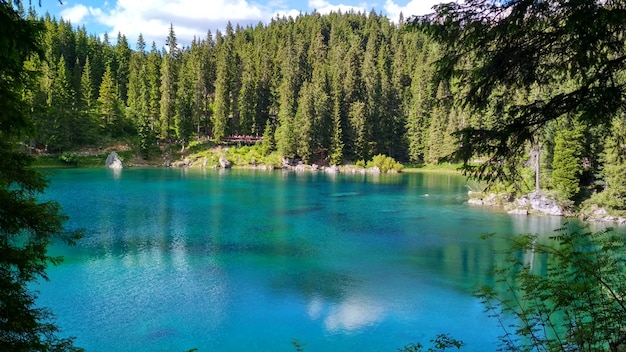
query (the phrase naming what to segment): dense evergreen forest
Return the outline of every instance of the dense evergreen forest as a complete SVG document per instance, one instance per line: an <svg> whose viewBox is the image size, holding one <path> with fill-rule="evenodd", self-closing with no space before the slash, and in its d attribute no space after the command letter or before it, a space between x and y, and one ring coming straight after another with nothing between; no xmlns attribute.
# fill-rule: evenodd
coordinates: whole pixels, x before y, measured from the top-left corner
<svg viewBox="0 0 626 352"><path fill-rule="evenodd" d="M45 56L30 63L43 73L28 98L39 131L37 145L51 151L65 150L74 146L95 143L102 136L138 135L142 141L184 141L207 136L216 140L229 135L263 135L266 129L274 134L276 148L285 156L311 161L332 156L334 161L367 159L380 152L403 160L434 162L451 150L453 140L446 140L445 132L454 130L462 119L456 114L448 119L449 109L441 98L450 90L446 86L432 87L430 81L431 62L437 54L436 46L423 34L407 30L404 24L394 25L385 17L375 14L348 13L323 16L315 13L295 18L276 18L269 23L247 28L228 26L225 31L195 39L189 46L181 47L176 38L175 28L171 27L164 48L148 45L140 36L133 51L126 36L119 34L113 46L106 35L102 40L67 22L46 17L41 20L46 27Z"/></svg>
<svg viewBox="0 0 626 352"><path fill-rule="evenodd" d="M453 82L433 80L434 64L441 55L441 47L401 17L397 24L377 13L354 13L308 14L292 18L274 18L270 23L247 27L228 25L224 32L208 33L205 38L196 38L187 46L180 45L172 25L163 48L147 44L140 35L133 49L124 34L118 34L114 45L108 36L100 38L67 22L46 16L39 19L32 10L24 15L45 25L44 52L26 62L28 68L41 73L29 86L24 98L37 128L36 139L31 141L31 147L52 152L60 152L119 138L132 138L146 158L150 147L160 143L189 143L196 140L216 140L233 135L263 136L265 151L275 151L287 158L300 158L304 163L337 164L368 160L378 154L385 154L403 162L431 164L444 160L457 149L459 141L453 132L464 128L487 129L499 119L507 119L505 99L530 102L544 94L554 95L568 86L568 77L563 77L562 85L495 94L487 113L476 114L452 101L457 89ZM579 203L593 195L594 202L617 211L626 210L626 127L623 114L616 118L612 127L589 127L570 118L552 122L538 132L537 143L525 147L527 154L519 156L517 162L523 171L509 186L527 192L535 188L552 189L561 199Z"/></svg>

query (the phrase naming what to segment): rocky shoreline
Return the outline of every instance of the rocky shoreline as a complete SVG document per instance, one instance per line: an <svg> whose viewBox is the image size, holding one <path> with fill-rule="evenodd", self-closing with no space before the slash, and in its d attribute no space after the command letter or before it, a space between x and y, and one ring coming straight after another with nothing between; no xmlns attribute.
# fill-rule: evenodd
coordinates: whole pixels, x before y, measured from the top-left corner
<svg viewBox="0 0 626 352"><path fill-rule="evenodd" d="M280 167L260 163L251 165L239 166L241 168L260 170L273 170L280 169L289 171L302 172L308 171L311 172L323 172L331 174L343 173L358 174L383 174L382 170L378 166L364 168L354 165L340 165L321 166L317 164L306 164L288 159L283 159ZM163 167L174 167L183 168L190 167L211 168L218 169L216 168L228 169L234 167L233 163L224 157L219 157L219 165L209 165L207 158L191 158L187 157L183 159L173 162L168 160L164 163ZM398 171L391 169L385 173L398 173Z"/></svg>
<svg viewBox="0 0 626 352"><path fill-rule="evenodd" d="M610 214L604 207L593 206L587 211L576 212L572 209L559 204L556 199L544 194L540 192L534 192L518 197L507 194L488 193L482 192L468 191L469 198L468 205L478 206L501 207L509 214L514 215L528 215L533 214L568 217L577 217L584 221L614 223L621 225L626 225L626 217L615 216Z"/></svg>

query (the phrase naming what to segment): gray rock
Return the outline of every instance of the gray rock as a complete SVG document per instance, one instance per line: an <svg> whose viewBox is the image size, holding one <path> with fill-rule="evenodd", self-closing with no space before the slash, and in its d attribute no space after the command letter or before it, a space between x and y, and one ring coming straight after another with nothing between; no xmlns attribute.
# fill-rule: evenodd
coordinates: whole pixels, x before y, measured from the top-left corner
<svg viewBox="0 0 626 352"><path fill-rule="evenodd" d="M220 157L219 162L221 167L225 169L227 168L231 168L232 167L232 163L224 157Z"/></svg>
<svg viewBox="0 0 626 352"><path fill-rule="evenodd" d="M497 195L494 193L486 194L482 192L478 192L468 191L468 194L470 198L467 203L471 205L486 206L496 206L500 205Z"/></svg>
<svg viewBox="0 0 626 352"><path fill-rule="evenodd" d="M106 168L115 169L120 169L124 168L123 164L118 154L114 151L113 150L108 156L105 162L105 166Z"/></svg>
<svg viewBox="0 0 626 352"><path fill-rule="evenodd" d="M522 208L529 207L530 205L530 200L527 194L515 200L515 205Z"/></svg>
<svg viewBox="0 0 626 352"><path fill-rule="evenodd" d="M173 164L175 165L173 166L182 168L184 167L188 167L191 165L191 161L189 158L185 158L185 159L178 161Z"/></svg>
<svg viewBox="0 0 626 352"><path fill-rule="evenodd" d="M606 215L608 214L605 208L600 208L593 211L592 215L597 216L601 216Z"/></svg>
<svg viewBox="0 0 626 352"><path fill-rule="evenodd" d="M484 204L482 198L471 198L468 200L468 204L470 205L483 206Z"/></svg>
<svg viewBox="0 0 626 352"><path fill-rule="evenodd" d="M496 194L494 193L490 193L490 194L482 199L483 203L483 205L490 206L498 206L499 204L498 198Z"/></svg>
<svg viewBox="0 0 626 352"><path fill-rule="evenodd" d="M335 174L340 172L339 167L336 165L332 165L324 169L328 173L330 173Z"/></svg>
<svg viewBox="0 0 626 352"><path fill-rule="evenodd" d="M542 213L549 215L562 216L564 213L563 208L557 204L557 202L553 199L548 198L537 192L534 192L528 195L530 202L531 208L536 211Z"/></svg>
<svg viewBox="0 0 626 352"><path fill-rule="evenodd" d="M366 169L366 173L371 174L380 174L381 172L380 168L378 166L374 166Z"/></svg>
<svg viewBox="0 0 626 352"><path fill-rule="evenodd" d="M293 164L294 166L294 159L290 158L282 158L282 166L285 170L285 168L290 168Z"/></svg>

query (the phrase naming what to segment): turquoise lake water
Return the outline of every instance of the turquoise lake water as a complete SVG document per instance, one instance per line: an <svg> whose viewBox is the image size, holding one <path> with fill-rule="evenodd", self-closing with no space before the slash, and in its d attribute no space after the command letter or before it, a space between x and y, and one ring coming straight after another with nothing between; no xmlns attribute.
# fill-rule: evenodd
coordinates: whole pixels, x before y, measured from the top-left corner
<svg viewBox="0 0 626 352"><path fill-rule="evenodd" d="M489 318L471 291L493 281L487 272L496 259L492 250L506 247L506 238L517 233L550 233L563 222L556 217L514 216L466 204L467 183L462 176L425 174L374 175L336 175L274 171L150 169L127 169L116 172L109 170L53 170L45 197L59 201L70 218L68 228L85 228L86 236L74 247L54 246L51 252L65 256L64 264L48 269L51 281L40 284L40 304L53 309L64 336L76 336L76 344L90 351L186 351L195 347L200 351L294 351L293 340L305 345L305 351L395 351L408 343L427 342L445 332L466 343L464 351L495 351L500 331L495 320ZM485 233L498 233L499 237L483 240L478 237Z"/></svg>

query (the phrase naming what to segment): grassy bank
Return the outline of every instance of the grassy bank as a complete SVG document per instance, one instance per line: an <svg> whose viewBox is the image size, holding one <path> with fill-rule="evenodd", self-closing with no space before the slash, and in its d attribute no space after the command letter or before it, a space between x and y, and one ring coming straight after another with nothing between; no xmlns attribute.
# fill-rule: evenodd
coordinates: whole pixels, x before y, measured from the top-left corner
<svg viewBox="0 0 626 352"><path fill-rule="evenodd" d="M49 168L102 168L105 166L105 162L110 152L97 153L95 154L78 152L76 153L66 152L61 154L44 154L35 157L35 161L32 166L36 168L44 169ZM135 158L135 152L131 151L121 151L117 152L123 162L127 162Z"/></svg>
<svg viewBox="0 0 626 352"><path fill-rule="evenodd" d="M461 164L439 164L435 165L417 164L409 164L401 171L408 173L428 173L451 174L462 174L462 171L460 170Z"/></svg>

